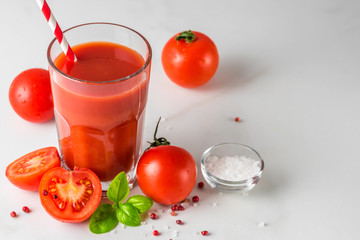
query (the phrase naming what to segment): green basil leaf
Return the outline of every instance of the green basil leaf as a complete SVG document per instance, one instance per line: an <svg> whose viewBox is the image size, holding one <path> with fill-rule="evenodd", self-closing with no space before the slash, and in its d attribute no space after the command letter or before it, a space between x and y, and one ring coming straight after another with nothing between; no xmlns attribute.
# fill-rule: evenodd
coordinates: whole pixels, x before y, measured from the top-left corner
<svg viewBox="0 0 360 240"><path fill-rule="evenodd" d="M125 202L131 204L135 207L137 208L140 213L144 213L145 212L151 208L153 204L153 200L150 198L145 196L139 195L135 195L131 197Z"/></svg>
<svg viewBox="0 0 360 240"><path fill-rule="evenodd" d="M128 184L127 178L125 172L121 172L112 180L107 191L107 196L109 200L116 203L125 200L128 195L130 190Z"/></svg>
<svg viewBox="0 0 360 240"><path fill-rule="evenodd" d="M116 216L119 222L123 223L124 225L131 226L139 226L141 222L140 215L138 209L132 205L128 203L123 203L125 204L119 204L119 208L116 209Z"/></svg>
<svg viewBox="0 0 360 240"><path fill-rule="evenodd" d="M115 211L111 204L105 203L98 207L92 215L89 222L89 228L92 233L99 234L108 232L115 228L118 223L118 222Z"/></svg>

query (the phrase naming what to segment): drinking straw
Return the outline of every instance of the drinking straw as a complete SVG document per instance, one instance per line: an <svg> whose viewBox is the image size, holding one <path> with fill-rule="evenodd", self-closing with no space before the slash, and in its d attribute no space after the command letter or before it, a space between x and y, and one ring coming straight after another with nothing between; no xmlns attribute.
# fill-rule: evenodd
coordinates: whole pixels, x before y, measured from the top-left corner
<svg viewBox="0 0 360 240"><path fill-rule="evenodd" d="M68 43L59 25L51 11L46 1L44 0L36 0L48 23L51 29L59 43L63 52L67 56L70 61L74 62L76 61L76 57L73 51Z"/></svg>

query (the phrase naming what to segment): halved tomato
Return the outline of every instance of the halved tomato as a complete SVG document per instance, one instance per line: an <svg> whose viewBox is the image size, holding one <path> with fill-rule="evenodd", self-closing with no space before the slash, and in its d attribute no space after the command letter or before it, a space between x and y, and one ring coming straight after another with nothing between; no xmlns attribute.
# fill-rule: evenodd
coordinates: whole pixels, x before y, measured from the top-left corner
<svg viewBox="0 0 360 240"><path fill-rule="evenodd" d="M47 147L32 152L25 155L16 160L10 164L8 166L6 170L6 176L9 180L13 184L18 187L25 190L36 191L38 190L41 178L45 172L52 168L60 166L60 159L59 154L57 148L53 147Z"/></svg>
<svg viewBox="0 0 360 240"><path fill-rule="evenodd" d="M100 202L102 194L101 182L95 173L88 169L82 168L80 169L76 168L72 171L68 171L60 167L50 169L50 170L44 174L41 180L39 188L39 192L41 203L47 213L57 220L64 222L70 222L77 223L82 222L91 216L98 206Z"/></svg>

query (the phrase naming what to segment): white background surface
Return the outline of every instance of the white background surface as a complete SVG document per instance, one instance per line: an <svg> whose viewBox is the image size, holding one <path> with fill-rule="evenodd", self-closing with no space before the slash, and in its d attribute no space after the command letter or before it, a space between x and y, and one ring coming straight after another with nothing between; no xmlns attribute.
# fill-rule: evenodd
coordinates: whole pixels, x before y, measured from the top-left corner
<svg viewBox="0 0 360 240"><path fill-rule="evenodd" d="M11 108L8 99L8 90L13 78L23 70L35 67L47 68L46 55L47 46L53 36L35 0L1 1L0 3L0 67L1 147L0 176L0 232L3 239L170 239L174 230L179 231L179 239L359 239L360 192L359 188L360 96L360 2L355 0L267 0L200 1L190 0L174 1L170 0L98 1L93 0L59 1L49 0L49 4L63 29L85 22L106 21L127 25L143 33L153 47L153 61L144 140L150 140L159 115L168 119L160 126L159 135L167 137L172 143L188 150L199 163L202 152L211 145L228 141L244 143L256 149L265 161L264 175L259 184L246 196L239 194L219 194L207 185L200 192L196 187L191 195L200 195L199 207L189 207L175 218L164 212L157 221L146 219L147 225L135 228L127 227L102 235L90 234L87 221L81 224L65 224L52 219L43 209L36 193L23 191L11 185L5 177L6 165L30 151L50 145L57 146L55 123L33 124L20 119ZM163 71L160 60L162 47L174 33L189 29L200 31L211 37L217 45L220 55L220 65L214 78L205 86L191 90L182 88L169 81ZM162 233L159 237L152 237L152 225ZM22 213L21 208L25 205L32 209L31 214ZM20 215L14 219L8 215L13 209ZM175 219L182 219L185 223L182 227L175 224ZM206 229L211 233L205 237L197 233ZM165 206L154 205L153 209L168 210ZM141 193L137 186L130 194ZM243 120L239 123L232 120L237 116ZM257 225L262 222L267 224L262 228ZM204 180L199 170L199 181Z"/></svg>

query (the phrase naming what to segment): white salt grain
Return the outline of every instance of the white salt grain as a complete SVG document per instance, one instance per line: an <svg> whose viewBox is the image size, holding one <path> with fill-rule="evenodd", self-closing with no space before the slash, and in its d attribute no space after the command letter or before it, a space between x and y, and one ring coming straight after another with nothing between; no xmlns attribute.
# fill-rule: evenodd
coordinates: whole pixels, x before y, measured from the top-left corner
<svg viewBox="0 0 360 240"><path fill-rule="evenodd" d="M264 228L267 224L265 222L261 222L257 225L261 228Z"/></svg>
<svg viewBox="0 0 360 240"><path fill-rule="evenodd" d="M172 232L172 237L175 238L179 236L179 231L175 230Z"/></svg>
<svg viewBox="0 0 360 240"><path fill-rule="evenodd" d="M220 158L216 156L211 156L206 159L205 164L206 169L213 175L219 178L230 181L238 181L250 179L254 176L259 173L260 169L260 161L253 159L248 157L235 155L236 156L225 156Z"/></svg>
<svg viewBox="0 0 360 240"><path fill-rule="evenodd" d="M185 209L191 206L190 205L190 204L186 202L185 202L181 204Z"/></svg>

